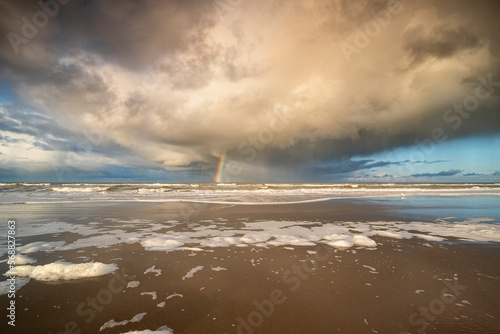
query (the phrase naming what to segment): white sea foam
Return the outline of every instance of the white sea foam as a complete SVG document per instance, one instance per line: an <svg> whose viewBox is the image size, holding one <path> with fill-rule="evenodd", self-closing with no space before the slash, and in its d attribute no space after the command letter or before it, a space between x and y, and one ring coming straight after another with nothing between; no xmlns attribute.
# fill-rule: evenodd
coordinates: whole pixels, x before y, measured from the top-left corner
<svg viewBox="0 0 500 334"><path fill-rule="evenodd" d="M353 243L348 240L342 239L338 240L335 240L326 242L326 244L338 249L342 250L347 249L353 246Z"/></svg>
<svg viewBox="0 0 500 334"><path fill-rule="evenodd" d="M202 246L211 247L226 247L237 244L240 242L240 238L232 237L215 237L213 238L205 239L200 241L200 245Z"/></svg>
<svg viewBox="0 0 500 334"><path fill-rule="evenodd" d="M141 244L146 250L151 251L163 251L167 252L175 250L179 248L185 244L181 241L177 240L168 238L167 239L160 237L156 237L158 238L154 238L143 241Z"/></svg>
<svg viewBox="0 0 500 334"><path fill-rule="evenodd" d="M156 300L157 298L157 292L153 291L154 292L142 292L141 295L151 295L153 300Z"/></svg>
<svg viewBox="0 0 500 334"><path fill-rule="evenodd" d="M374 234L379 235L385 237L397 239L403 239L407 238L408 239L412 237L413 236L409 233L405 231L406 232L396 232L383 230L381 231L375 231Z"/></svg>
<svg viewBox="0 0 500 334"><path fill-rule="evenodd" d="M111 328L128 324L130 322L138 322L142 320L143 318L147 313L148 312L146 312L135 315L132 319L128 320L126 320L119 322L117 322L113 319L112 319L104 324L100 327L99 331L101 331L107 328Z"/></svg>
<svg viewBox="0 0 500 334"><path fill-rule="evenodd" d="M210 268L214 271L224 271L228 269L223 267L218 266L216 267L215 267Z"/></svg>
<svg viewBox="0 0 500 334"><path fill-rule="evenodd" d="M198 252L203 251L203 249L198 247L183 247L183 249L189 251ZM193 253L192 255L190 254L189 254L190 256L195 255L197 255Z"/></svg>
<svg viewBox="0 0 500 334"><path fill-rule="evenodd" d="M144 273L145 274L151 273L149 272L155 273L155 276L160 276L162 273L161 269L156 269L154 264L153 266L147 269Z"/></svg>
<svg viewBox="0 0 500 334"><path fill-rule="evenodd" d="M128 281L127 288L134 288L139 286L140 284L140 282L138 281L130 281L129 283Z"/></svg>
<svg viewBox="0 0 500 334"><path fill-rule="evenodd" d="M354 244L359 246L370 247L376 247L377 245L375 241L363 235L354 235L353 238Z"/></svg>
<svg viewBox="0 0 500 334"><path fill-rule="evenodd" d="M166 297L168 298L166 298L167 300L175 297L183 297L183 295L181 294L175 293L173 294L172 294Z"/></svg>
<svg viewBox="0 0 500 334"><path fill-rule="evenodd" d="M373 267L366 265L364 265L362 266L370 270L371 271L376 272L377 270Z"/></svg>
<svg viewBox="0 0 500 334"><path fill-rule="evenodd" d="M195 273L203 269L205 267L203 266L198 266L194 268L193 268L189 271L188 272L182 279L185 280L187 278L192 278Z"/></svg>
<svg viewBox="0 0 500 334"><path fill-rule="evenodd" d="M62 222L38 222L32 224L31 231L37 235L41 233L46 234L52 227L58 232L70 231L73 226L75 233L86 236L66 245L64 241L36 242L17 247L18 253L24 256L37 252L53 252L95 247L109 247L125 243L139 243L148 251L160 251L169 252L182 250L193 251L208 251L212 248L223 247L244 247L248 246L259 247L313 247L319 244L326 244L342 250L355 246L373 249L377 247L376 238L411 239L429 242L439 242L455 238L472 242L500 242L500 224L490 218L475 218L462 221L453 221L453 217L439 218L434 222L409 222L393 221L345 222L277 221L273 220L249 221L239 221L243 226L236 228L224 223L209 224L199 221L180 230L167 229L163 231L163 227L171 227L179 225L179 221L165 221L160 224L154 221L133 219L134 220L108 219L112 223L100 224L70 224ZM105 228L106 224L113 224L114 229ZM152 272L160 273L160 269L153 268ZM49 224L50 228L43 228L44 223Z"/></svg>
<svg viewBox="0 0 500 334"><path fill-rule="evenodd" d="M147 330L131 331L124 333L121 334L172 334L174 333L172 329L166 326L162 326L155 330Z"/></svg>
<svg viewBox="0 0 500 334"><path fill-rule="evenodd" d="M33 266L29 265L17 266L12 270L7 271L3 276L10 276L27 277L42 281L49 281L68 280L101 276L117 271L118 267L116 264L106 264L98 262L75 264L61 262L57 263L46 264L48 265Z"/></svg>
<svg viewBox="0 0 500 334"><path fill-rule="evenodd" d="M300 236L283 234L281 235L275 235L273 240L270 241L265 244L276 246L291 245L296 246L313 246L316 244L315 243Z"/></svg>
<svg viewBox="0 0 500 334"><path fill-rule="evenodd" d="M437 242L445 240L449 237L456 237L471 241L487 241L500 242L500 226L496 224L491 224L489 219L476 219L472 221L467 221L466 224L438 221L433 223L419 222L385 222L381 221L361 223L357 222L323 223L300 221L268 221L246 222L242 228L237 230L223 229L212 225L205 229L199 229L182 232L170 232L160 235L154 235L150 241L142 241L143 246L148 250L166 250L183 249L183 245L188 244L203 248L238 246L252 244L258 247L279 246L314 246L321 242L340 249L346 249L356 245L360 247L373 248L378 246L372 236L379 236L400 239L421 239L427 241ZM244 232L244 236L237 236ZM421 231L418 234L412 231Z"/></svg>

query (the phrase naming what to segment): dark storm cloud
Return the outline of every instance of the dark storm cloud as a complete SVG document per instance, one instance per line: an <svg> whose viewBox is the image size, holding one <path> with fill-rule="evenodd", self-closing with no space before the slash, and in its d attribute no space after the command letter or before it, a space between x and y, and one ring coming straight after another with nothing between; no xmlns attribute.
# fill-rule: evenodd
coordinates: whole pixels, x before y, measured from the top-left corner
<svg viewBox="0 0 500 334"><path fill-rule="evenodd" d="M205 29L213 24L213 17L208 15L213 8L210 1L186 0L152 1L117 0L113 1L70 1L66 4L50 5L48 10L54 13L31 40L35 43L43 43L42 47L46 52L71 53L79 49L98 54L106 60L135 68L144 66L148 63L155 61L166 52L173 52L188 46L189 38L199 38ZM23 17L33 22L33 16L43 8L35 1L4 1L2 5L1 33L4 37L9 31L22 35ZM12 57L12 49L8 40L2 39L3 54Z"/></svg>
<svg viewBox="0 0 500 334"><path fill-rule="evenodd" d="M77 148L89 141L83 133L98 133L103 138L91 150L101 164L144 165L176 170L206 170L214 167L224 151L234 160L266 167L292 166L309 170L303 165L313 161L319 165L318 172L332 174L388 166L394 162L363 160L354 162L351 157L432 141L436 129L442 129L447 140L496 133L500 130L500 25L497 15L500 5L495 1L401 1L387 20L388 7L395 6L391 1L314 0L310 1L209 1L75 1L59 6L56 13L26 42L13 47L10 32L21 36L25 17L31 23L34 15L42 10L36 1L0 2L0 75L13 93L10 99L16 101L16 110L4 105L2 109L7 118L0 123L1 130L9 132L11 138L53 154L44 158L41 151L39 158L65 165L67 152L88 153ZM339 43L353 43L368 25L383 21L384 14L387 19L377 35L371 35L348 62L339 47ZM456 104L465 104L485 79L490 81L491 96L480 101L474 110L468 113L446 112Z"/></svg>
<svg viewBox="0 0 500 334"><path fill-rule="evenodd" d="M392 178L393 176L393 175L385 173L381 175L367 175L364 177L371 177L377 179Z"/></svg>
<svg viewBox="0 0 500 334"><path fill-rule="evenodd" d="M450 169L452 170L443 171L436 173L423 173L410 175L410 176L415 178L430 177L440 177L453 176L461 173L462 171L463 170L454 169Z"/></svg>
<svg viewBox="0 0 500 334"><path fill-rule="evenodd" d="M327 175L330 174L337 174L353 172L355 171L380 167L399 166L403 164L409 162L407 161L392 162L388 161L377 161L370 159L365 159L363 160L346 160L338 162L333 162L327 165L319 166L315 167L314 170L315 172Z"/></svg>
<svg viewBox="0 0 500 334"><path fill-rule="evenodd" d="M422 32L422 27L416 27L404 36L406 41L405 49L411 54L413 61L417 63L423 61L429 57L442 58L450 57L460 52L475 48L480 46L482 42L481 38L476 34L463 27L454 28L442 25L433 29L428 36L423 36Z"/></svg>
<svg viewBox="0 0 500 334"><path fill-rule="evenodd" d="M142 182L178 182L179 174L175 179L167 171L159 169L134 168L112 165L107 165L99 170L83 171L77 168L66 167L56 173L51 170L34 172L21 168L15 170L0 168L0 179L4 182L137 182L138 179ZM200 182L204 180L202 174L191 172L181 172L181 176L194 182ZM58 175L63 177L58 178Z"/></svg>
<svg viewBox="0 0 500 334"><path fill-rule="evenodd" d="M441 160L429 161L425 160L427 161L415 161L414 163L431 164L441 163L443 162L447 162L450 160Z"/></svg>

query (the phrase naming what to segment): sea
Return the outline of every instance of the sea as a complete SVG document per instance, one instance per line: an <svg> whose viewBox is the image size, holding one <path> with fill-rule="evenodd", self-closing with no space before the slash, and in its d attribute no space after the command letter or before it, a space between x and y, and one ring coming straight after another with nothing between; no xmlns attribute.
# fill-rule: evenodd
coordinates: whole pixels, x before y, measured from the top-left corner
<svg viewBox="0 0 500 334"><path fill-rule="evenodd" d="M339 199L379 198L410 199L429 197L488 197L493 200L500 200L500 183L329 183L325 184L313 183L0 183L0 204L61 203L69 202L116 201L174 202L178 201L216 203L263 204L312 202Z"/></svg>

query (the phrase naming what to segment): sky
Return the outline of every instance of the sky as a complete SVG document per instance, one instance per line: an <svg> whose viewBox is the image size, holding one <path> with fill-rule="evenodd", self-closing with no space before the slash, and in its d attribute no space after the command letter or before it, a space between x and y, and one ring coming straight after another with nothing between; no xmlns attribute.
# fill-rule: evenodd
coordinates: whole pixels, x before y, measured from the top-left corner
<svg viewBox="0 0 500 334"><path fill-rule="evenodd" d="M103 1L78 0L0 1L0 182L267 182L500 182L500 2L493 0L477 2L466 0L253 0Z"/></svg>

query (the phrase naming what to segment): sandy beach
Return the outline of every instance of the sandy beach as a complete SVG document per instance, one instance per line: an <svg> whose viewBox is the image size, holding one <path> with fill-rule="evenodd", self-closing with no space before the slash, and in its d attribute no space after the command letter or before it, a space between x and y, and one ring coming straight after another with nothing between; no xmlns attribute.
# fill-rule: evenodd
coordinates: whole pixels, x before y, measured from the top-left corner
<svg viewBox="0 0 500 334"><path fill-rule="evenodd" d="M51 276L37 276L31 270L31 280L16 293L16 325L14 330L3 321L1 329L16 333L126 333L131 331L148 330L164 333L463 333L469 332L494 333L500 331L500 267L497 260L500 250L498 242L464 241L458 230L425 230L425 224L440 225L425 215L426 210L417 205L403 209L394 202L341 200L289 205L246 205L171 203L100 203L32 204L28 213L23 205L3 205L18 220L19 234L32 235L19 238L21 255L35 261L33 267L60 262L72 265L91 262L111 266L112 273L78 279L78 267L66 267L76 278L47 280ZM423 231L415 231L416 227L407 225L420 210ZM9 302L4 294L0 299L2 306ZM0 269L6 273L8 264L2 262Z"/></svg>

